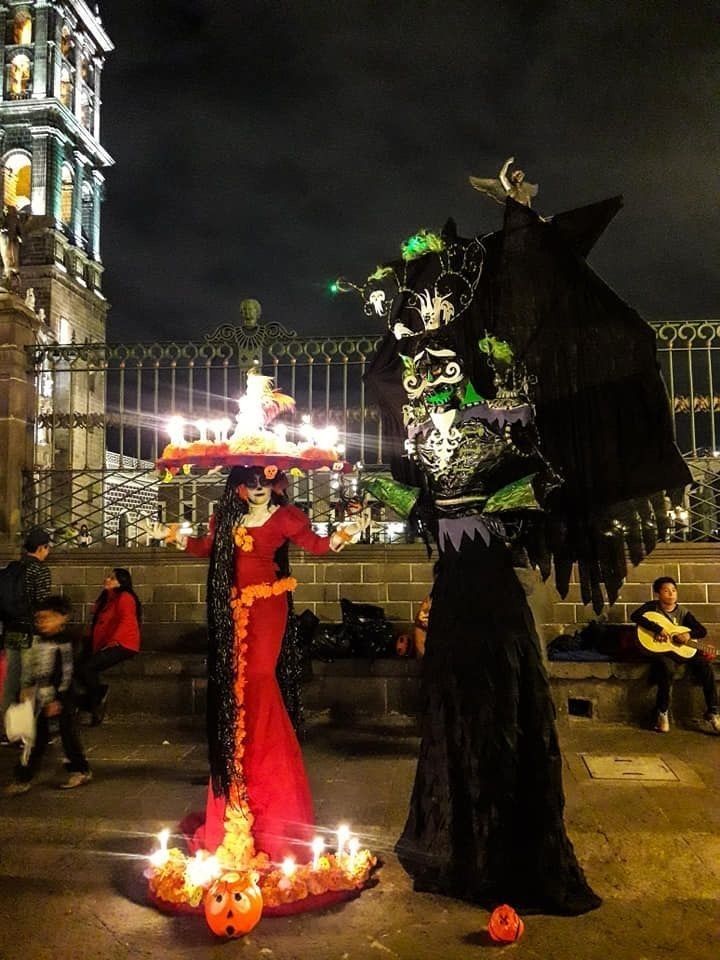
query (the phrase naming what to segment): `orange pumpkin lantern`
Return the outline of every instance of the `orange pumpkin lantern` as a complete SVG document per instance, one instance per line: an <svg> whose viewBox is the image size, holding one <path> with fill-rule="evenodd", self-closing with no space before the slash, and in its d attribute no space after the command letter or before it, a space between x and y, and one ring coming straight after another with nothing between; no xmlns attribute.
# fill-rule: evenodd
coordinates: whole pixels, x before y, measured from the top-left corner
<svg viewBox="0 0 720 960"><path fill-rule="evenodd" d="M497 943L513 942L519 940L524 931L524 923L513 908L505 904L494 909L489 919L487 928L490 938Z"/></svg>
<svg viewBox="0 0 720 960"><path fill-rule="evenodd" d="M236 872L228 872L215 881L206 893L204 905L207 924L214 934L220 937L237 938L249 933L260 920L263 907L262 894L253 875L243 874Z"/></svg>

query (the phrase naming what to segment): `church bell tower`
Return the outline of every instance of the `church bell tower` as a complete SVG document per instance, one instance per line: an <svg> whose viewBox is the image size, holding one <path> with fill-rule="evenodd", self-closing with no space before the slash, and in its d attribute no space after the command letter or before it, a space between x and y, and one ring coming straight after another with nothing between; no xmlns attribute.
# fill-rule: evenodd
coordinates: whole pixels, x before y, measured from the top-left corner
<svg viewBox="0 0 720 960"><path fill-rule="evenodd" d="M102 25L98 6L79 0L0 0L0 49L3 67L0 106L0 149L4 216L16 211L21 223L17 277L13 278L14 287L22 296L32 287L35 307L58 343L105 341L107 304L102 292L101 219L105 169L114 162L100 143L101 79L104 61L114 47Z"/></svg>

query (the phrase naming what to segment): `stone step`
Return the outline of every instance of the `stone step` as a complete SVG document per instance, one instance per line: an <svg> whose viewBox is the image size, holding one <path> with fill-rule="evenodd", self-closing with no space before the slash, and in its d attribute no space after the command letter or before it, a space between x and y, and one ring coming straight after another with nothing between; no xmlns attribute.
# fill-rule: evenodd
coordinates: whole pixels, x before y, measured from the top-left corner
<svg viewBox="0 0 720 960"><path fill-rule="evenodd" d="M313 712L328 711L335 719L348 721L355 717L416 716L419 711L421 662L413 659L391 658L371 661L353 658L329 663L312 661L312 677L304 685L303 694L306 710ZM654 700L654 689L648 683L649 664L645 662L580 662L554 661L547 665L559 719L574 718L607 722L648 723ZM135 713L169 717L203 715L206 702L206 658L201 654L144 652L132 660L120 665L105 675L111 689L108 714L119 716ZM673 713L678 720L701 716L704 708L701 688L680 680L674 686ZM720 666L715 665L716 676L720 678Z"/></svg>

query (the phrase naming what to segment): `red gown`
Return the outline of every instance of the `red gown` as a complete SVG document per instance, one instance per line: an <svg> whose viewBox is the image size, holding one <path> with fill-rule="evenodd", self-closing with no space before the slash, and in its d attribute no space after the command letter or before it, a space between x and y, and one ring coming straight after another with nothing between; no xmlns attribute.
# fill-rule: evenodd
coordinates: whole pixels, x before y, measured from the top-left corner
<svg viewBox="0 0 720 960"><path fill-rule="evenodd" d="M265 852L276 863L292 853L301 863L309 859L309 843L312 838L314 820L312 800L299 745L283 702L275 671L287 620L288 603L285 591L275 595L255 599L248 611L247 636L239 651L245 678L243 701L245 731L241 763L247 800L253 819L252 834L256 852ZM309 552L322 555L329 550L329 538L316 535L311 529L308 517L295 506L279 506L262 526L244 528L244 537L252 539L251 549L236 547L234 553L234 586L239 596L245 588L278 582L274 554L287 540ZM225 838L227 805L224 796L216 797L210 785L208 792L205 824L195 834L194 845L213 853ZM187 551L196 556L208 556L212 548L212 531L207 537L189 539Z"/></svg>

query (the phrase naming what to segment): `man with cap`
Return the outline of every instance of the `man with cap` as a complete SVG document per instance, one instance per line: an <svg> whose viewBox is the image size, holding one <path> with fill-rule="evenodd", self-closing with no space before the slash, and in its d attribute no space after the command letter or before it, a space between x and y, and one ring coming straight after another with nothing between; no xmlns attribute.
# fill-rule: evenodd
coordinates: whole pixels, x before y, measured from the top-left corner
<svg viewBox="0 0 720 960"><path fill-rule="evenodd" d="M51 536L45 529L37 529L28 534L24 544L24 555L20 561L24 569L22 581L24 585L26 611L21 618L5 621L3 637L7 660L7 669L0 708L0 717L4 719L6 709L17 700L21 690L30 683L30 673L32 665L31 647L36 640L34 629L34 615L38 602L47 598L51 592L51 575L46 562L50 551ZM3 735L3 743L7 741Z"/></svg>

